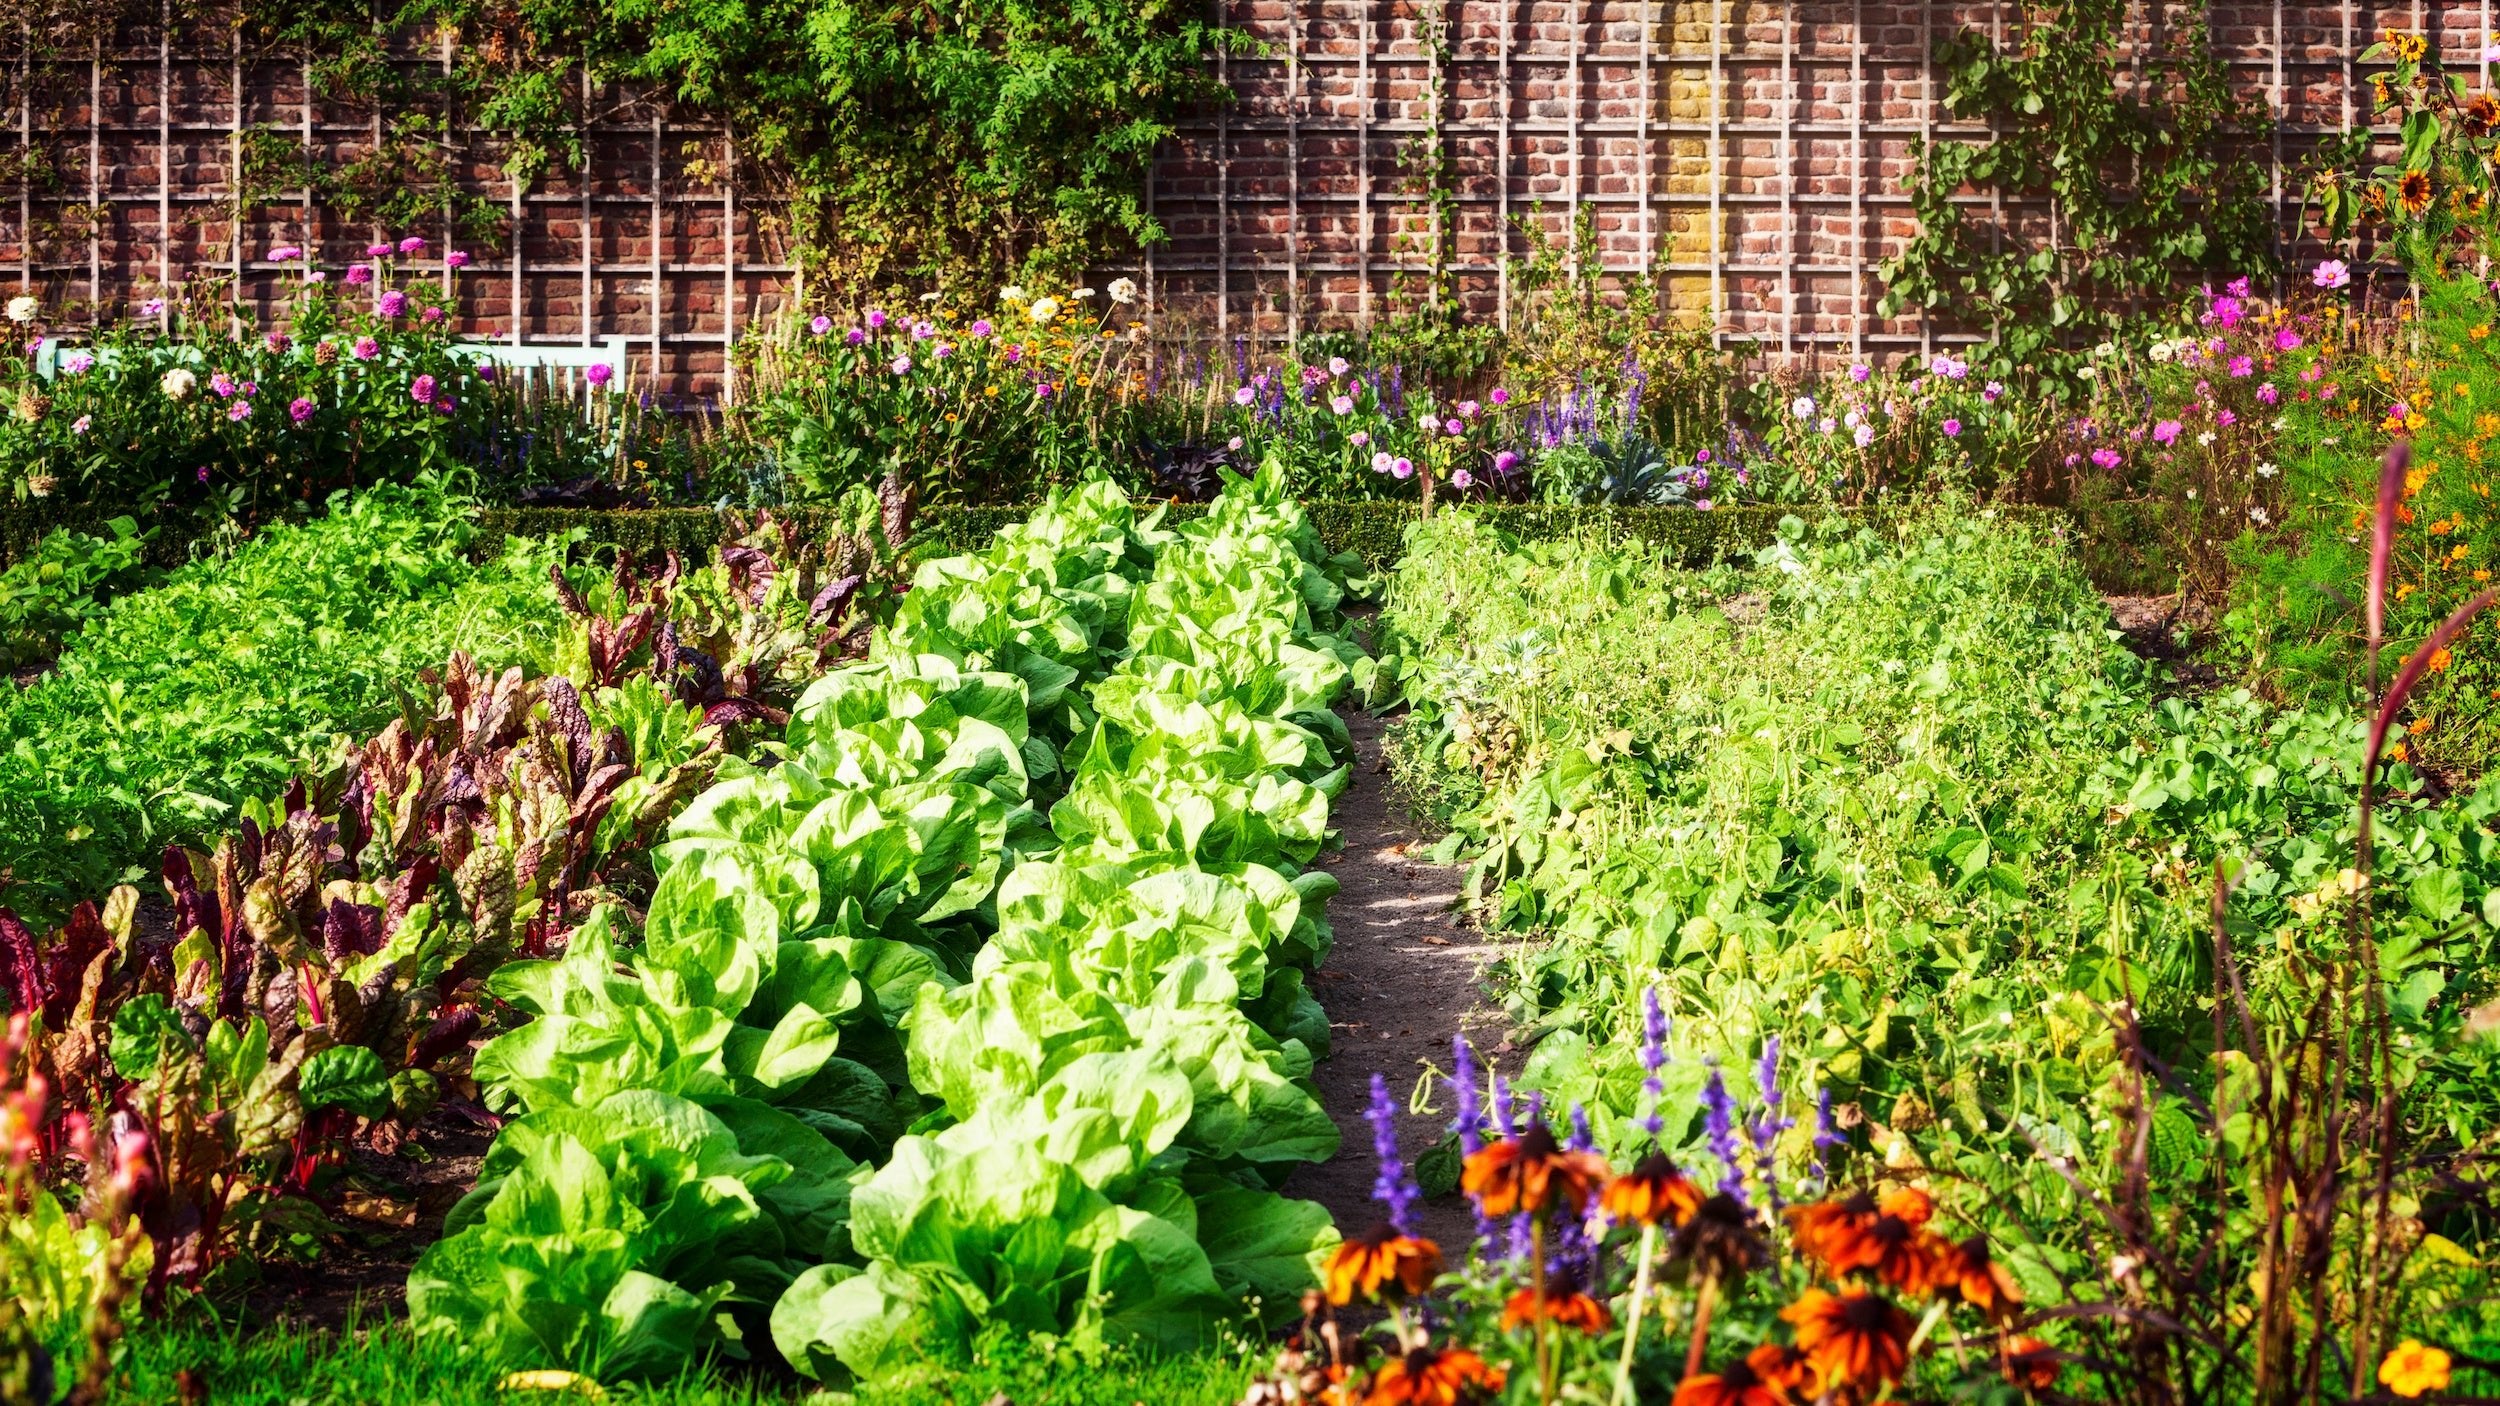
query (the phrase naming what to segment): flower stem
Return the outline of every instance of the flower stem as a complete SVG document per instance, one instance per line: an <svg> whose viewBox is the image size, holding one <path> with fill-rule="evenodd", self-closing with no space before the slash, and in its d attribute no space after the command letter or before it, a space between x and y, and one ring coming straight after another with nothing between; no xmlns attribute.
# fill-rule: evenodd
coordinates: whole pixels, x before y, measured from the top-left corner
<svg viewBox="0 0 2500 1406"><path fill-rule="evenodd" d="M1639 1246L1635 1282L1626 1321L1625 1336L1618 1365L1612 1406L1626 1406L1630 1399L1629 1375L1632 1367L1645 1301L1652 1285L1652 1266L1657 1230L1654 1223L1644 1226Z"/></svg>
<svg viewBox="0 0 2500 1406"><path fill-rule="evenodd" d="M1699 1374L1703 1362L1708 1332L1715 1304L1717 1282L1715 1272L1705 1276L1696 1297L1693 1326L1683 1376L1687 1379Z"/></svg>
<svg viewBox="0 0 2500 1406"><path fill-rule="evenodd" d="M1537 1217L1531 1223L1532 1284L1537 1310L1534 1317L1535 1355L1541 1402L1546 1406L1552 1406L1555 1396L1546 1307L1546 1277L1543 1218Z"/></svg>

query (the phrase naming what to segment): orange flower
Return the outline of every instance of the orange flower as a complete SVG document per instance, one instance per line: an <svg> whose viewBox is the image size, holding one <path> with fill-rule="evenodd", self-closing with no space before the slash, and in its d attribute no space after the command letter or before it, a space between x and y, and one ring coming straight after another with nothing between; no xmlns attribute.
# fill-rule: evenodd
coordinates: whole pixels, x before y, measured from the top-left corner
<svg viewBox="0 0 2500 1406"><path fill-rule="evenodd" d="M1602 1332L1611 1322L1610 1311L1565 1276L1549 1276L1549 1281L1542 1295L1532 1287L1519 1290L1506 1302L1500 1325L1506 1331L1541 1319L1592 1334Z"/></svg>
<svg viewBox="0 0 2500 1406"><path fill-rule="evenodd" d="M1854 1197L1823 1216L1812 1218L1812 1233L1805 1228L1809 1218L1799 1217L1798 1241L1837 1275L1869 1270L1882 1281L1907 1292L1923 1292L1934 1273L1943 1242L1923 1229L1933 1212L1932 1198L1917 1188L1903 1188L1884 1195L1871 1217L1865 1213L1865 1195Z"/></svg>
<svg viewBox="0 0 2500 1406"><path fill-rule="evenodd" d="M1480 1356L1461 1348L1438 1349L1424 1345L1383 1366L1372 1379L1365 1406L1458 1406L1462 1403L1486 1400L1501 1390L1506 1374L1503 1368L1488 1365Z"/></svg>
<svg viewBox="0 0 2500 1406"><path fill-rule="evenodd" d="M1609 1183L1600 1197L1600 1207L1609 1218L1620 1224L1658 1225L1662 1221L1679 1226L1689 1221L1702 1200L1702 1192L1662 1153L1651 1153L1632 1170Z"/></svg>
<svg viewBox="0 0 2500 1406"><path fill-rule="evenodd" d="M1761 1380L1774 1384L1797 1400L1809 1402L1824 1395L1823 1375L1808 1356L1794 1347L1780 1344L1763 1344L1749 1353L1746 1362Z"/></svg>
<svg viewBox="0 0 2500 1406"><path fill-rule="evenodd" d="M2432 200L2434 192L2430 175L2423 171L2408 171L2399 180L2398 191L2402 204L2408 213L2417 216L2426 211Z"/></svg>
<svg viewBox="0 0 2500 1406"><path fill-rule="evenodd" d="M1794 1325L1796 1345L1832 1385L1870 1385L1899 1379L1906 1365L1906 1343L1914 1327L1911 1317L1888 1300L1865 1290L1836 1295L1819 1288L1810 1288L1779 1315Z"/></svg>
<svg viewBox="0 0 2500 1406"><path fill-rule="evenodd" d="M2396 1395L2408 1398L2418 1397L2427 1393L2447 1390L2451 1380L2452 1358L2445 1350L2409 1338L2390 1351L2382 1361L2377 1375L2380 1383Z"/></svg>
<svg viewBox="0 0 2500 1406"><path fill-rule="evenodd" d="M1976 1236L1946 1248L1937 1258L1933 1284L1936 1289L1992 1316L2001 1315L2023 1301L2019 1287L2004 1266L1994 1261L1984 1236Z"/></svg>
<svg viewBox="0 0 2500 1406"><path fill-rule="evenodd" d="M1695 1266L1699 1272L1730 1282L1769 1263L1769 1251L1749 1209L1732 1195L1722 1190L1705 1198L1689 1219L1678 1228L1671 1249L1673 1258Z"/></svg>
<svg viewBox="0 0 2500 1406"><path fill-rule="evenodd" d="M1536 1215L1558 1202L1575 1214L1584 1210L1608 1171L1604 1160L1595 1153L1564 1151L1545 1124L1537 1123L1518 1136L1489 1144L1467 1159L1462 1174L1462 1188L1487 1216L1499 1217L1522 1211Z"/></svg>
<svg viewBox="0 0 2500 1406"><path fill-rule="evenodd" d="M2443 647L2433 651L2426 663L2428 670L2432 672L2440 672L2446 670L2453 663L2453 656L2448 648Z"/></svg>
<svg viewBox="0 0 2500 1406"><path fill-rule="evenodd" d="M1752 1367L1750 1358L1762 1351L1758 1349L1747 1359L1733 1363L1716 1373L1699 1374L1686 1378L1676 1389L1670 1406L1785 1406L1789 1399L1785 1384L1765 1378Z"/></svg>
<svg viewBox="0 0 2500 1406"><path fill-rule="evenodd" d="M1330 1303L1344 1306L1356 1297L1373 1298L1390 1288L1392 1297L1410 1297L1422 1294L1441 1271L1442 1261L1437 1245L1432 1240L1403 1235L1385 1221L1358 1238L1341 1243L1332 1253L1324 1269L1323 1280Z"/></svg>
<svg viewBox="0 0 2500 1406"><path fill-rule="evenodd" d="M1881 1211L1872 1193L1858 1192L1849 1196L1790 1208L1786 1211L1797 1247L1819 1259L1829 1260L1832 1256L1831 1245L1863 1235Z"/></svg>
<svg viewBox="0 0 2500 1406"><path fill-rule="evenodd" d="M2047 1343L2032 1336L2017 1336L2002 1345L2002 1368L2008 1381L2031 1391L2042 1391L2054 1386L2062 1371L2064 1356Z"/></svg>

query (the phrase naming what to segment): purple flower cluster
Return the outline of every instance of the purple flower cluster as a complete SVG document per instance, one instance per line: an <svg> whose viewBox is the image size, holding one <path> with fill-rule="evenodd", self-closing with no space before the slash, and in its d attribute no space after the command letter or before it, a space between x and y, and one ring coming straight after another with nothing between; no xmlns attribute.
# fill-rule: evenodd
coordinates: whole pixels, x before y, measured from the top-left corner
<svg viewBox="0 0 2500 1406"><path fill-rule="evenodd" d="M1376 1072L1372 1075L1367 1115L1372 1126L1378 1171L1372 1195L1385 1205L1388 1222L1403 1235L1419 1234L1416 1211L1422 1199L1420 1189L1408 1172L1400 1156L1396 1134L1395 1109L1384 1074Z"/></svg>

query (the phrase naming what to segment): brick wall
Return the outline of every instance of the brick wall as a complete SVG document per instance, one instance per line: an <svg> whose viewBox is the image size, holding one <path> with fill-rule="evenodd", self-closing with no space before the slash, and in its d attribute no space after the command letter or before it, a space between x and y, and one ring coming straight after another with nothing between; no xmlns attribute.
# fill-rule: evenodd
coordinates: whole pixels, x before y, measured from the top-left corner
<svg viewBox="0 0 2500 1406"><path fill-rule="evenodd" d="M1224 336L1274 337L1382 314L1415 288L1434 217L1410 170L1421 143L1436 137L1451 174L1458 291L1472 314L1499 321L1518 311L1515 262L1586 214L1607 273L1656 272L1671 307L1786 356L1905 352L1957 335L1914 318L1877 318L1875 269L1913 230L1902 184L1912 140L1976 135L1944 120L1928 54L1964 25L2002 35L2018 7L1992 0L1216 0L1212 11L1259 46L1221 61L1239 101L1188 126L1157 163L1152 201L1173 238L1140 264L1159 316ZM724 339L780 306L790 272L783 227L766 199L742 192L733 134L629 93L588 93L587 170L513 188L491 138L438 111L447 137L408 144L387 134L407 115L309 98L302 66L236 52L232 27L165 2L166 25L123 28L88 58L16 64L4 150L26 174L14 201L0 193L0 285L25 286L71 316L121 316L165 282L224 275L261 309L275 307L283 275L258 257L276 243L307 243L335 269L383 230L247 174L259 153L292 149L336 168L390 149L423 149L494 238L421 228L434 247L476 246L458 287L470 331L556 341L623 333L635 339L638 369L677 393L719 394ZM2352 121L2356 55L2382 25L2426 31L2449 64L2471 64L2491 34L2491 0L2220 0L2209 10L2216 43L2246 93L2268 100L2282 124L2253 151L2274 177L2285 232L2296 223L2298 164L2317 135ZM2045 210L1973 196L2016 241L2046 234Z"/></svg>

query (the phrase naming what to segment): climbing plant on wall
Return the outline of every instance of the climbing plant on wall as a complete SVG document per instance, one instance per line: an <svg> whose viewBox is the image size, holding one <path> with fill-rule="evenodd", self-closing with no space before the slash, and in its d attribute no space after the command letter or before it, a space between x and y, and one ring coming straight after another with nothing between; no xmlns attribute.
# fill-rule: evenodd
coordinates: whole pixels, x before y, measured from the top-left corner
<svg viewBox="0 0 2500 1406"><path fill-rule="evenodd" d="M324 97L376 100L459 116L487 133L505 170L526 182L583 162L582 128L610 117L621 93L659 93L682 115L727 122L741 181L769 183L786 206L799 256L818 286L867 290L891 283L1060 277L1162 237L1144 196L1152 153L1186 111L1226 96L1206 61L1227 37L1204 20L1204 7L1143 0L699 0L249 0L238 18L259 45L306 60ZM697 166L724 159L718 145L692 155ZM392 61L413 52L447 61L417 65Z"/></svg>
<svg viewBox="0 0 2500 1406"><path fill-rule="evenodd" d="M2210 45L2203 0L2052 0L2011 8L2001 42L1967 27L1940 43L1935 54L1945 110L1954 120L1986 122L1988 137L1913 143L1909 188L1919 230L1898 255L1881 264L1887 316L1910 308L1988 330L2005 360L2026 360L2051 347L2098 340L2134 315L2169 304L2180 283L2213 272L2250 273L2272 266L2275 254L2262 174L2243 149L2251 131L2263 131L2271 115L2232 93L2227 67ZM2048 201L2047 230L1999 226L1965 196L1975 192Z"/></svg>

